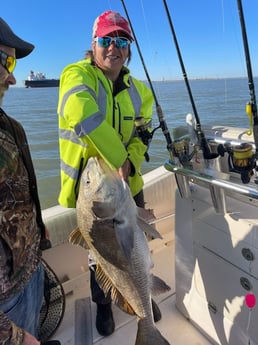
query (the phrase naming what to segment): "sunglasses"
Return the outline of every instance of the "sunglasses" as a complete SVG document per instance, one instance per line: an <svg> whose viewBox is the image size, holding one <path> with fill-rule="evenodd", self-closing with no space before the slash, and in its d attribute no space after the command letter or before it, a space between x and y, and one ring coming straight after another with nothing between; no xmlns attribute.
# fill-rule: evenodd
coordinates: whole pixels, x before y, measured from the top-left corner
<svg viewBox="0 0 258 345"><path fill-rule="evenodd" d="M14 70L16 65L16 58L13 56L9 55L5 52L1 50L0 51L0 63L7 71L10 75Z"/></svg>
<svg viewBox="0 0 258 345"><path fill-rule="evenodd" d="M118 48L122 49L126 48L130 45L131 41L126 38L122 37L112 37L107 36L103 37L97 37L93 40L96 42L97 42L99 47L105 48L109 47L112 43L113 42L115 43L115 47Z"/></svg>

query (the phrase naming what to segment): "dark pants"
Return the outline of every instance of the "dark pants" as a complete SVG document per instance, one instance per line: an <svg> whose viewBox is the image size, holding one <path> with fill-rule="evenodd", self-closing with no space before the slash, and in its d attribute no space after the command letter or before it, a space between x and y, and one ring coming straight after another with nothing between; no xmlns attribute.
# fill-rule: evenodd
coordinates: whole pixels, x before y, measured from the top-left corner
<svg viewBox="0 0 258 345"><path fill-rule="evenodd" d="M91 289L92 301L98 304L106 304L111 303L111 299L110 292L106 297L105 295L102 289L101 289L96 281L95 276L95 266L90 267L90 269L91 274L90 275L90 285ZM135 202L138 207L140 207L144 208L145 203L144 202L144 196L143 191L140 191L134 198Z"/></svg>

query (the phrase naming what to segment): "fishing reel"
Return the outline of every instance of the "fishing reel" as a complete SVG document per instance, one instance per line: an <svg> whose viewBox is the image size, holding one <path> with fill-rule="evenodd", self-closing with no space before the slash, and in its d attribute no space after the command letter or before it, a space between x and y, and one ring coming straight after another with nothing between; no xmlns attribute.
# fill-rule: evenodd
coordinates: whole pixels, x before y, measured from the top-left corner
<svg viewBox="0 0 258 345"><path fill-rule="evenodd" d="M218 153L211 152L209 145L201 129L197 125L196 127L196 122L192 115L193 114L187 114L186 119L187 127L182 126L174 129L173 135L175 139L173 143L174 154L178 159L184 168L188 168L200 172L204 171L208 165L208 161L218 157Z"/></svg>
<svg viewBox="0 0 258 345"><path fill-rule="evenodd" d="M194 155L195 155L195 151L193 150L190 154L189 145L189 140L187 140L184 138L177 138L179 139L175 139L173 143L173 148L174 154L178 159L182 166L186 168L190 168L191 166L191 161Z"/></svg>
<svg viewBox="0 0 258 345"><path fill-rule="evenodd" d="M225 152L229 153L228 154L228 161L229 171L237 173L241 175L241 179L243 184L248 184L251 178L254 174L254 170L256 167L256 161L254 153L253 155L252 145L248 143L242 143L234 147L228 145L224 146L222 144L218 145L218 153L223 157Z"/></svg>
<svg viewBox="0 0 258 345"><path fill-rule="evenodd" d="M138 137L142 140L143 144L147 146L147 149L144 155L145 157L146 162L149 162L150 158L149 159L148 149L154 133L159 127L152 129L154 130L150 132L149 130L150 126L150 123L146 123L145 118L141 116L137 117L136 116L134 123L135 123L135 127Z"/></svg>

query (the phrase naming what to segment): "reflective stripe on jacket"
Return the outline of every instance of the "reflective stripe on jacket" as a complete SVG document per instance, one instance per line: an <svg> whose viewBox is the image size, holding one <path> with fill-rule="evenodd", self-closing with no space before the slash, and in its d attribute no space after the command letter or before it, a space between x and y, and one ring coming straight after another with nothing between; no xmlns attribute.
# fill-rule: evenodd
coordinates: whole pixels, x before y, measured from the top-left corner
<svg viewBox="0 0 258 345"><path fill-rule="evenodd" d="M92 65L89 60L83 60L65 67L60 79L60 88L58 109L59 121L59 139L61 163L61 191L59 197L59 203L66 207L76 207L80 175L90 156L102 156L109 165L114 169L121 167L125 160L129 158L134 167L135 172L129 179L132 196L136 195L143 188L143 181L140 169L146 151L146 147L136 133L134 123L135 117L143 116L147 123L151 123L153 103L153 97L149 88L143 83L131 77L127 68L123 67L118 91L113 89L113 84L103 73L100 69Z"/></svg>

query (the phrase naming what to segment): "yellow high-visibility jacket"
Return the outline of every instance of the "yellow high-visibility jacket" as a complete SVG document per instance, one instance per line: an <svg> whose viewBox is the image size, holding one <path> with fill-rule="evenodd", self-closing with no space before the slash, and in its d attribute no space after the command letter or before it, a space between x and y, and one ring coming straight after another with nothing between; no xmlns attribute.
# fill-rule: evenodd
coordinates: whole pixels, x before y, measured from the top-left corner
<svg viewBox="0 0 258 345"><path fill-rule="evenodd" d="M147 147L137 135L134 122L135 118L140 116L145 117L145 121L150 127L154 100L150 89L142 82L130 76L130 72L126 67L122 68L119 79L115 84L117 89L114 89L113 84L98 67L92 65L89 58L69 65L63 70L60 80L58 111L59 119L59 141L61 164L61 189L59 197L59 203L64 206L74 208L78 194L80 176L89 158L93 156L100 156L109 164L112 169L118 169L124 162L128 158L133 166L134 173L129 178L129 184L133 196L140 192L143 186L143 181L140 169Z"/></svg>

